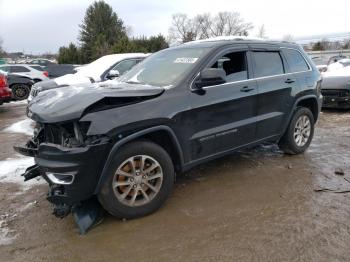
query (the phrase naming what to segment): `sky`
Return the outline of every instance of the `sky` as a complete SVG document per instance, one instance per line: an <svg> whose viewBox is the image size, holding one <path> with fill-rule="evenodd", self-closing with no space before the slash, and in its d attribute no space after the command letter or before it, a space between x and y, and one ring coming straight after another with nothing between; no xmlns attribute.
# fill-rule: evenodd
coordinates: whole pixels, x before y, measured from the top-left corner
<svg viewBox="0 0 350 262"><path fill-rule="evenodd" d="M179 12L194 16L201 13L210 13L214 14L221 11L232 11L239 12L246 22L251 22L255 27L250 33L251 37L255 35L259 27L264 24L267 36L273 39L278 39L288 34L298 38L312 35L350 32L350 21L349 17L350 1L346 0L323 1L319 0L272 0L256 1L246 0L242 1L232 0L155 0L151 1L143 0L105 0L114 10L127 26L131 26L133 36L149 36L161 33L166 36L171 22L171 15ZM35 54L48 52L56 53L60 46L67 45L71 42L78 43L79 25L82 21L87 8L94 0L0 0L0 37L3 41L2 46L7 52L19 51Z"/></svg>

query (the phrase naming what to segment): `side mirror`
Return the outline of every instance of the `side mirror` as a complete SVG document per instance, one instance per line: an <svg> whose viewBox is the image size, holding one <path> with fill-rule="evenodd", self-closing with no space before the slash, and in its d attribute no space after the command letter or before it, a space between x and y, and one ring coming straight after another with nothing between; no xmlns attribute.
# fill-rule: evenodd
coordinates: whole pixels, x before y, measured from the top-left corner
<svg viewBox="0 0 350 262"><path fill-rule="evenodd" d="M107 75L106 77L109 79L113 79L119 77L120 75L119 71L117 70L110 70Z"/></svg>
<svg viewBox="0 0 350 262"><path fill-rule="evenodd" d="M206 86L209 86L222 84L226 82L226 73L223 69L219 68L206 68L201 71L199 77L197 81L195 81L195 85L196 89L200 89Z"/></svg>

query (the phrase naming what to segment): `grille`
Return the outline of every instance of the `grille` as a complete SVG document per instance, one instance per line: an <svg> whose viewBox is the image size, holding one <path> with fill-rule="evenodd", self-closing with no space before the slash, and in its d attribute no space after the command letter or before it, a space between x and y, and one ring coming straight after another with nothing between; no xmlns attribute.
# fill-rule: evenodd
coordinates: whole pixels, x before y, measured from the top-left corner
<svg viewBox="0 0 350 262"><path fill-rule="evenodd" d="M350 92L349 90L335 89L322 89L321 93L322 93L323 96L334 97L343 97L350 96Z"/></svg>
<svg viewBox="0 0 350 262"><path fill-rule="evenodd" d="M31 89L31 95L32 97L36 97L38 94L39 93L37 89Z"/></svg>

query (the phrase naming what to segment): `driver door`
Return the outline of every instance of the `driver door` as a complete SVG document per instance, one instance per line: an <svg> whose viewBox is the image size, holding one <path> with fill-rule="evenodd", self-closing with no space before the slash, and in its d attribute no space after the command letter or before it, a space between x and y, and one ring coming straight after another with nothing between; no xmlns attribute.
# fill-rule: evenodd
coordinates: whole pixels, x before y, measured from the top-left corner
<svg viewBox="0 0 350 262"><path fill-rule="evenodd" d="M204 68L223 68L226 73L226 83L222 84L204 87L200 93L192 90L190 97L192 106L191 117L192 121L190 139L192 160L197 160L218 154L227 152L231 150L250 143L255 140L256 128L257 104L257 95L258 93L256 80L251 79L250 55L247 46L241 46L227 49L217 54Z"/></svg>

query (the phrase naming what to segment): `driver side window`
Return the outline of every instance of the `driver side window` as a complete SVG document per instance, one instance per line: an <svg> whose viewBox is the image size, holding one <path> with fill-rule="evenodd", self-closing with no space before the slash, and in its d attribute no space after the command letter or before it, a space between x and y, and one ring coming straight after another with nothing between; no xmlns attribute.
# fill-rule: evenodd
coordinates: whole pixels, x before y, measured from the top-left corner
<svg viewBox="0 0 350 262"><path fill-rule="evenodd" d="M248 79L248 72L247 65L246 52L232 52L224 55L219 58L211 67L212 68L222 68L226 73L226 82L233 82L237 81L246 80Z"/></svg>

